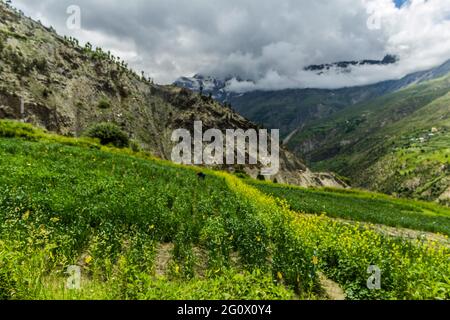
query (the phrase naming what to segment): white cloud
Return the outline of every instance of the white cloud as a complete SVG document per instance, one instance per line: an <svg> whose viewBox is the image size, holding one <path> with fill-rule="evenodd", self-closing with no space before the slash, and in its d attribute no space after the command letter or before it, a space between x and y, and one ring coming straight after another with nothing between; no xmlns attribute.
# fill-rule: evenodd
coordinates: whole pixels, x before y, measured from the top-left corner
<svg viewBox="0 0 450 320"><path fill-rule="evenodd" d="M189 1L169 0L137 0L125 2L117 0L75 0L81 8L83 30L77 32L65 29L66 9L74 0L15 0L14 4L29 14L54 25L60 33L76 36L118 54L124 58L136 69L145 71L159 82L168 83L183 75L192 75L199 72L220 77L233 76L254 81L240 83L233 81L230 87L236 90L312 87L332 88L366 84L399 77L443 63L450 58L450 0L412 0L398 9L392 0L345 0L323 1L297 0L193 0ZM401 59L399 63L388 67L372 66L354 67L352 73L330 73L320 76L303 71L304 66L345 60L380 59L387 53L398 55ZM380 29L368 28L369 19L376 19Z"/></svg>

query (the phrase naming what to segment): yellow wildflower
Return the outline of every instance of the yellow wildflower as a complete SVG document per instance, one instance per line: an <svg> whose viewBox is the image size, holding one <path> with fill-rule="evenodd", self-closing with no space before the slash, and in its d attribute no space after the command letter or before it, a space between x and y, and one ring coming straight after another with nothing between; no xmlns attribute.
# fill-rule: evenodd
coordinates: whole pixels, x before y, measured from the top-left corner
<svg viewBox="0 0 450 320"><path fill-rule="evenodd" d="M84 260L86 264L90 264L92 262L93 258L93 257L89 255L87 256L86 256Z"/></svg>
<svg viewBox="0 0 450 320"><path fill-rule="evenodd" d="M24 213L26 214L23 214L22 219L24 220L28 220L28 219L30 215L30 211L29 210Z"/></svg>

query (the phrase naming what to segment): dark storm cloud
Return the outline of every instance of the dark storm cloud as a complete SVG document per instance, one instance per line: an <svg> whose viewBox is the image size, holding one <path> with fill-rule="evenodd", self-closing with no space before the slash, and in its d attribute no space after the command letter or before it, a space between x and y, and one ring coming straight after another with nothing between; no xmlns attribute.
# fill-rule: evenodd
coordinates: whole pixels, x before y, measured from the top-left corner
<svg viewBox="0 0 450 320"><path fill-rule="evenodd" d="M127 60L135 69L142 70L160 82L170 82L182 75L190 75L199 72L216 76L236 76L242 79L251 79L255 82L232 82L234 90L259 89L278 89L296 87L336 87L366 83L398 77L410 72L430 67L450 58L450 23L445 19L450 13L450 0L413 0L399 8L390 0L342 0L326 1L294 0L146 0L131 0L127 1L111 0L69 0L16 0L12 3L22 9L29 15L55 27L61 33L74 36L109 50ZM319 77L303 71L305 65L353 59L381 59L387 53L398 54L402 60L398 65L388 67L357 67L351 74L331 74ZM66 29L67 9L71 4L81 7L82 29L75 31ZM368 28L368 22L375 18L379 23L379 28Z"/></svg>

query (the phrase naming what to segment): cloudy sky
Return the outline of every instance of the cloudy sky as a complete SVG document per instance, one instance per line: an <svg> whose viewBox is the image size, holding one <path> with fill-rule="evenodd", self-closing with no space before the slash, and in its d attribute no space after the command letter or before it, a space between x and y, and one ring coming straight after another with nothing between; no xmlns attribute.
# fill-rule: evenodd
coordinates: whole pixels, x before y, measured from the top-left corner
<svg viewBox="0 0 450 320"><path fill-rule="evenodd" d="M198 73L220 77L233 76L253 82L233 81L230 85L233 90L274 89L311 87L331 88L372 83L388 79L398 78L410 73L436 66L450 59L450 0L205 0L13 0L13 4L30 16L56 28L58 33L78 37L82 42L89 41L122 57L137 71L143 70L160 83L170 83L180 76L191 76ZM381 59L387 54L394 54L400 57L400 63L386 67L376 66L355 67L350 74L331 72L320 76L303 70L304 66L346 60ZM67 7L77 4L81 10L81 30L72 30L67 27Z"/></svg>

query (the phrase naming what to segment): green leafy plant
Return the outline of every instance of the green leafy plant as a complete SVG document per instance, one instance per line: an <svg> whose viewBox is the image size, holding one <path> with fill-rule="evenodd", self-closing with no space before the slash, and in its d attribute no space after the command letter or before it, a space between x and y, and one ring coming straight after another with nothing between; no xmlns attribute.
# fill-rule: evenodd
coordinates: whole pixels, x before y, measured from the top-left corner
<svg viewBox="0 0 450 320"><path fill-rule="evenodd" d="M95 138L99 139L102 145L106 145L111 144L119 148L127 147L129 144L129 139L126 133L123 131L116 125L112 123L99 123L90 127L85 133L86 137Z"/></svg>
<svg viewBox="0 0 450 320"><path fill-rule="evenodd" d="M98 102L97 107L100 109L107 109L111 108L111 104L109 100L105 98L103 98Z"/></svg>

